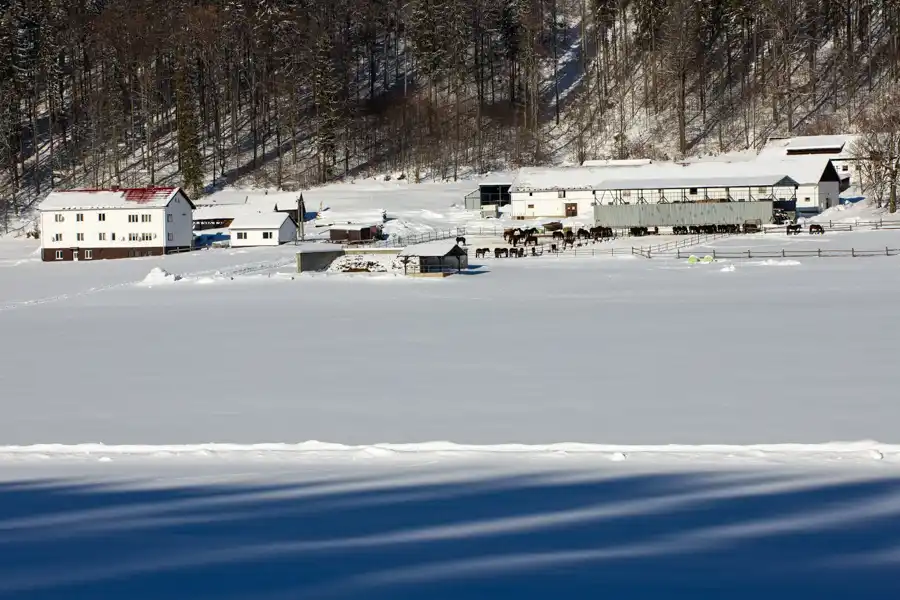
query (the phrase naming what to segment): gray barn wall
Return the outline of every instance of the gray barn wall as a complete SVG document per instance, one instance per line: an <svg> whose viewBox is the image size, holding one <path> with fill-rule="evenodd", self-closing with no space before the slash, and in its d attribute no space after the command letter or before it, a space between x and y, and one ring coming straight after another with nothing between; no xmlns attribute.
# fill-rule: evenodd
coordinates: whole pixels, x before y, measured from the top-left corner
<svg viewBox="0 0 900 600"><path fill-rule="evenodd" d="M324 251L315 250L311 251L299 251L297 254L297 273L320 271L328 268L333 261L345 254L344 250L332 250Z"/></svg>
<svg viewBox="0 0 900 600"><path fill-rule="evenodd" d="M613 228L687 226L743 224L747 222L761 221L763 223L771 223L773 215L773 201L753 201L749 202L642 204L628 205L596 205L594 209L595 225Z"/></svg>

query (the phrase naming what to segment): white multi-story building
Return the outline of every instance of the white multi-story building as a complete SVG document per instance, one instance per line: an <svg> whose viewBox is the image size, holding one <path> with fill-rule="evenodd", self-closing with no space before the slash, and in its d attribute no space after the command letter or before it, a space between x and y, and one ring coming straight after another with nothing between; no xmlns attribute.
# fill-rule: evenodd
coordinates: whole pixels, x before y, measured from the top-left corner
<svg viewBox="0 0 900 600"><path fill-rule="evenodd" d="M193 237L192 224L193 203L180 188L141 188L137 189L77 190L51 192L39 206L41 224L42 260L47 261L93 260L158 255L191 249Z"/></svg>

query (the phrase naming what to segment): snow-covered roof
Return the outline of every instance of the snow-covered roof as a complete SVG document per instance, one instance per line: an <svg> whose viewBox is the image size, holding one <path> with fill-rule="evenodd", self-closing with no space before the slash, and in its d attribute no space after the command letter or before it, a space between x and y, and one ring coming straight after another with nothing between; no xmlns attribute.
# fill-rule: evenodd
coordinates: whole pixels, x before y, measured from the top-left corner
<svg viewBox="0 0 900 600"><path fill-rule="evenodd" d="M265 206L259 205L237 204L226 204L222 205L203 205L198 207L194 210L193 217L193 221L220 220L234 219L240 216L274 212L274 205L269 205Z"/></svg>
<svg viewBox="0 0 900 600"><path fill-rule="evenodd" d="M381 223L376 224L374 223L347 223L343 224L334 224L329 227L330 230L343 231L356 231L364 229L368 229L378 227Z"/></svg>
<svg viewBox="0 0 900 600"><path fill-rule="evenodd" d="M823 156L834 158L840 157L842 158L849 157L851 146L857 136L852 134L842 134L838 135L805 136L778 138L770 138L760 152L760 158L767 157L788 156L794 153L816 153Z"/></svg>
<svg viewBox="0 0 900 600"><path fill-rule="evenodd" d="M826 155L805 155L803 156L786 156L774 158L761 157L752 163L747 163L757 167L764 172L778 172L785 173L801 185L816 184L820 182L826 169L828 168L831 158Z"/></svg>
<svg viewBox="0 0 900 600"><path fill-rule="evenodd" d="M155 188L90 189L68 190L51 192L38 206L39 211L45 211L107 209L123 209L147 207L159 208L167 206L176 195L181 193L192 207L195 206L179 187L159 187Z"/></svg>
<svg viewBox="0 0 900 600"><path fill-rule="evenodd" d="M673 162L655 163L640 166L622 167L523 168L511 192L525 191L639 189L729 187L774 185L786 177L794 180L789 186L797 183L818 182L828 161L827 157L813 156L809 157L793 157L770 161L734 161L677 163ZM795 175L802 175L802 180ZM816 170L815 177L810 179Z"/></svg>
<svg viewBox="0 0 900 600"><path fill-rule="evenodd" d="M617 171L621 172L622 167L617 168L605 167L522 167L509 191L514 192L524 192L566 190L590 190L595 189L606 179L613 178ZM635 171L636 167L628 167L628 171Z"/></svg>
<svg viewBox="0 0 900 600"><path fill-rule="evenodd" d="M770 175L761 175L698 178L690 177L650 179L607 180L597 189L608 190L665 189L716 188L761 187L777 186L782 187L793 187L797 184L793 179L785 175L774 174Z"/></svg>
<svg viewBox="0 0 900 600"><path fill-rule="evenodd" d="M236 217L230 226L230 230L241 230L278 229L283 225L285 221L290 219L288 213L274 212L268 213L254 213L243 214Z"/></svg>
<svg viewBox="0 0 900 600"><path fill-rule="evenodd" d="M448 239L428 242L407 246L399 254L399 256L420 257L441 257L450 255L463 253L462 249L457 245L455 241Z"/></svg>

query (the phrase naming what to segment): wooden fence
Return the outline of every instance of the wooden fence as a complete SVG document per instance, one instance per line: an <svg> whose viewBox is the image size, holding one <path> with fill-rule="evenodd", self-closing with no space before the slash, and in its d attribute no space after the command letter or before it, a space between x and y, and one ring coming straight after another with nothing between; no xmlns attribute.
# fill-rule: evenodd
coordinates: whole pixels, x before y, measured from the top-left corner
<svg viewBox="0 0 900 600"><path fill-rule="evenodd" d="M464 237L467 231L466 228L456 228L452 229L433 231L415 235L392 237L386 240L381 240L369 242L344 243L343 247L362 248L385 248L404 247L416 244L449 239L454 239L458 237Z"/></svg>
<svg viewBox="0 0 900 600"><path fill-rule="evenodd" d="M821 258L889 256L900 256L900 249L894 249L886 247L882 249L858 249L852 248L848 250L840 249L812 249L806 250L798 249L725 251L711 250L702 254L711 256L715 259L743 259L784 258L808 258L812 257ZM676 250L676 258L684 258L690 256L690 253L683 252Z"/></svg>

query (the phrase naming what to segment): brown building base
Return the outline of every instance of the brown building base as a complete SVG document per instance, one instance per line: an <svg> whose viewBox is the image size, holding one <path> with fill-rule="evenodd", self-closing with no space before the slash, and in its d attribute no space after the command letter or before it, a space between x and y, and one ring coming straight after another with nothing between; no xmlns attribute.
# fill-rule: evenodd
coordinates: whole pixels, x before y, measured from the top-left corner
<svg viewBox="0 0 900 600"><path fill-rule="evenodd" d="M78 261L114 259L151 256L161 256L166 254L190 251L190 247L155 247L127 248L80 248L42 249L42 260L47 262L68 261L76 260L76 252Z"/></svg>

